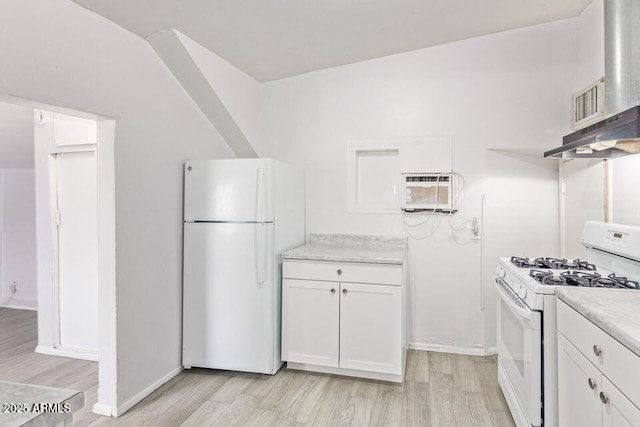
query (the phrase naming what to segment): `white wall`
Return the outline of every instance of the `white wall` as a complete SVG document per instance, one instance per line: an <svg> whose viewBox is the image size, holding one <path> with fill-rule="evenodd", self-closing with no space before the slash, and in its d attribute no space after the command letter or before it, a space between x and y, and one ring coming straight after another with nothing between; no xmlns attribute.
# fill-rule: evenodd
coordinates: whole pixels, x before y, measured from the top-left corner
<svg viewBox="0 0 640 427"><path fill-rule="evenodd" d="M35 211L34 204L35 194L33 178L34 152L33 109L26 107L0 102L0 304L5 303L11 295L10 306L35 308L37 298L36 293L35 226ZM17 291L13 296L9 290L13 282L17 282Z"/></svg>
<svg viewBox="0 0 640 427"><path fill-rule="evenodd" d="M564 256L573 259L579 258L586 259L587 252L580 242L583 229L586 221L605 221L605 170L602 159L577 159L563 163L562 181L564 185L564 217L565 239L565 252Z"/></svg>
<svg viewBox="0 0 640 427"><path fill-rule="evenodd" d="M34 163L33 152L33 109L21 106L0 102L0 169L27 168L33 168Z"/></svg>
<svg viewBox="0 0 640 427"><path fill-rule="evenodd" d="M68 0L37 1L33 0L6 0L0 15L0 55L3 65L0 69L0 93L115 118L116 269L118 366L117 404L123 407L140 392L181 366L181 269L182 247L182 164L185 159L230 157L231 153L218 134L144 40ZM39 322L47 322L50 316L39 316Z"/></svg>
<svg viewBox="0 0 640 427"><path fill-rule="evenodd" d="M543 148L557 146L562 136L570 130L570 95L575 88L577 23L575 19L506 32L312 73L265 84L262 107L262 137L256 148L263 154L304 166L307 172L308 230L312 232L383 234L405 234L400 215L375 215L347 214L346 187L347 141L351 139L430 135L452 135L454 142L454 170L467 178L467 197L458 218L481 217L483 194L485 199L483 242L469 242L469 232L457 233L457 243L445 222L431 240L410 239L411 299L411 340L429 347L480 353L495 346L495 296L491 279L497 256L520 255L557 255L559 251L557 205L557 163L540 158ZM415 233L424 235L430 230L426 228Z"/></svg>
<svg viewBox="0 0 640 427"><path fill-rule="evenodd" d="M640 155L632 155L610 161L611 173L611 183L612 193L611 198L612 210L612 215L611 222L639 226L640 226Z"/></svg>
<svg viewBox="0 0 640 427"><path fill-rule="evenodd" d="M591 4L584 10L578 20L578 49L577 53L578 57L577 80L574 92L580 90L605 75L604 52L604 0L593 0Z"/></svg>
<svg viewBox="0 0 640 427"><path fill-rule="evenodd" d="M36 275L35 199L34 169L2 169L0 173L0 219L2 223L0 227L1 245L0 302L6 303L10 306L35 309L37 300ZM12 295L9 287L16 284L16 293Z"/></svg>

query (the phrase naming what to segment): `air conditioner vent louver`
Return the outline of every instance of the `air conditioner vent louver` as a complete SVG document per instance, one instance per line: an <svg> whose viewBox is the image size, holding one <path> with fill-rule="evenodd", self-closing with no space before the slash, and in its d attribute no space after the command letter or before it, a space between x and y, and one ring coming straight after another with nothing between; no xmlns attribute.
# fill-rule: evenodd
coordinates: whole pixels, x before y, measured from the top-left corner
<svg viewBox="0 0 640 427"><path fill-rule="evenodd" d="M574 129L580 129L601 118L604 114L604 77L581 91L575 93L573 97L573 123Z"/></svg>
<svg viewBox="0 0 640 427"><path fill-rule="evenodd" d="M432 175L425 175L421 176L407 176L406 178L406 182L449 182L450 180L450 176Z"/></svg>

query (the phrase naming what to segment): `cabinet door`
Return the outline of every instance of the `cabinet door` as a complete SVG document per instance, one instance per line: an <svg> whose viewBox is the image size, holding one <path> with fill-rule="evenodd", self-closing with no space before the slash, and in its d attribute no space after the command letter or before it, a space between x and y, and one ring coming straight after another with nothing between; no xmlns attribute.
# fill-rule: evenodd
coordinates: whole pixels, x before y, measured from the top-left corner
<svg viewBox="0 0 640 427"><path fill-rule="evenodd" d="M626 398L621 391L610 382L607 378L603 377L602 391L603 409L604 407L603 424L604 427L629 427L640 426L640 410L631 401Z"/></svg>
<svg viewBox="0 0 640 427"><path fill-rule="evenodd" d="M402 288L398 286L379 285L352 283L341 283L340 322L340 367L400 375L402 367L401 317L402 313Z"/></svg>
<svg viewBox="0 0 640 427"><path fill-rule="evenodd" d="M334 367L338 367L339 347L339 283L303 280L283 279L282 357L284 361L311 364Z"/></svg>
<svg viewBox="0 0 640 427"><path fill-rule="evenodd" d="M577 427L602 426L602 407L599 397L599 393L602 388L600 372L559 332L558 337L558 373L559 425L565 427Z"/></svg>

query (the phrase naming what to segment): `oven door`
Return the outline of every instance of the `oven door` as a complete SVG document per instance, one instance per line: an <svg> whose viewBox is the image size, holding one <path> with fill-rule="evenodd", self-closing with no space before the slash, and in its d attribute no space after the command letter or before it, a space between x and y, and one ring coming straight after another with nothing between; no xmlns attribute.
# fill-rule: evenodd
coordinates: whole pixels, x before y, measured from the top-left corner
<svg viewBox="0 0 640 427"><path fill-rule="evenodd" d="M542 425L542 367L541 363L542 349L541 312L530 309L508 286L501 278L496 277L495 281L499 297L497 315L497 334L499 378L502 389L517 425L538 426Z"/></svg>

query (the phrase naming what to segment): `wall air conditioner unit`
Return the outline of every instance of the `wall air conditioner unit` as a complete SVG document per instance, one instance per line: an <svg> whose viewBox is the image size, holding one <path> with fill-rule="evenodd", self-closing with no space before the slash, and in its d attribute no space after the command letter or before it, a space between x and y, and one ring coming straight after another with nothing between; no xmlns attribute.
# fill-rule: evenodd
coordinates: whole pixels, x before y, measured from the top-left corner
<svg viewBox="0 0 640 427"><path fill-rule="evenodd" d="M402 174L403 187L402 200L402 210L406 212L412 212L429 211L443 213L452 213L456 211L454 196L454 174L428 173L423 174L419 173Z"/></svg>
<svg viewBox="0 0 640 427"><path fill-rule="evenodd" d="M578 130L598 121L604 117L605 111L604 78L603 77L580 91L573 94L573 125L574 129Z"/></svg>

